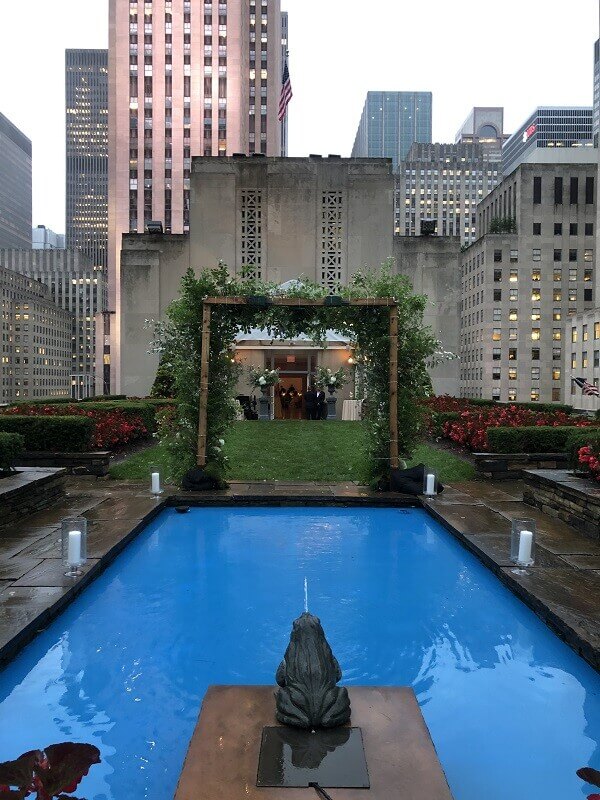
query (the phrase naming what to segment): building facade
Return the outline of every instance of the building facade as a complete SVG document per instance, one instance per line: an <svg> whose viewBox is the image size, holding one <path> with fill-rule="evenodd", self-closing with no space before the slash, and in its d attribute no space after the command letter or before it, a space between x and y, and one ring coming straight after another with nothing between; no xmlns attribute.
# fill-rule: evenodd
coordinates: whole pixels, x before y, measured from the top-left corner
<svg viewBox="0 0 600 800"><path fill-rule="evenodd" d="M600 405L598 397L583 394L582 389L573 382L573 378L582 377L595 387L600 387L600 308L595 308L570 317L566 330L566 366L564 374L563 387L565 401L578 409L590 411L596 411Z"/></svg>
<svg viewBox="0 0 600 800"><path fill-rule="evenodd" d="M68 49L65 55L66 119L66 246L70 249L79 249L98 267L107 267L108 229L108 51L99 49Z"/></svg>
<svg viewBox="0 0 600 800"><path fill-rule="evenodd" d="M177 234L190 231L191 156L222 156L237 153L279 156L281 152L281 126L277 117L282 75L282 26L280 0L216 0L199 5L187 0L109 0L109 302L118 320L120 313L119 257L122 233L144 231L149 221L161 221L164 230ZM113 374L117 376L120 343L116 324L117 337L113 344Z"/></svg>
<svg viewBox="0 0 600 800"><path fill-rule="evenodd" d="M479 144L485 160L492 162L502 162L502 148L504 143L509 137L503 132L504 120L504 109L500 107L474 107L457 133L455 143L474 144Z"/></svg>
<svg viewBox="0 0 600 800"><path fill-rule="evenodd" d="M55 232L43 225L39 225L32 229L32 249L52 250L57 249L65 249L65 234L56 234Z"/></svg>
<svg viewBox="0 0 600 800"><path fill-rule="evenodd" d="M0 247L31 247L32 215L32 142L6 117L0 112Z"/></svg>
<svg viewBox="0 0 600 800"><path fill-rule="evenodd" d="M370 91L367 95L352 150L352 157L391 158L394 170L405 159L413 143L430 143L432 139L432 94L428 92L396 92Z"/></svg>
<svg viewBox="0 0 600 800"><path fill-rule="evenodd" d="M8 404L16 401L70 397L72 319L70 314L59 307L52 301L50 291L47 287L25 275L0 267L0 291L2 307L1 403Z"/></svg>
<svg viewBox="0 0 600 800"><path fill-rule="evenodd" d="M460 396L512 401L565 402L564 379L570 353L570 343L566 340L571 318L594 305L595 287L595 237L597 164L554 163L521 164L477 208L479 237L462 255ZM514 221L506 233L490 233L504 220Z"/></svg>
<svg viewBox="0 0 600 800"><path fill-rule="evenodd" d="M528 161L532 155L537 160L536 148L572 148L591 147L593 143L593 111L591 107L538 107L520 127L505 143L502 154L502 172L506 177L521 164ZM570 160L570 155L564 155L565 161Z"/></svg>
<svg viewBox="0 0 600 800"><path fill-rule="evenodd" d="M593 83L593 120L592 124L593 132L593 141L594 147L598 148L598 142L600 127L600 40L596 40L594 47L594 60Z"/></svg>
<svg viewBox="0 0 600 800"><path fill-rule="evenodd" d="M434 221L436 233L442 236L458 236L463 244L471 243L476 237L476 207L502 179L499 161L491 159L480 143L458 143L454 144L414 144L399 169L396 178L395 201L395 233L406 236L421 236L421 226L424 221Z"/></svg>
<svg viewBox="0 0 600 800"><path fill-rule="evenodd" d="M69 364L70 393L73 398L79 399L93 395L95 391L95 368L96 334L95 315L105 310L107 306L106 270L96 266L79 250L28 250L0 249L0 266L26 276L46 286L54 303L69 313L71 322Z"/></svg>

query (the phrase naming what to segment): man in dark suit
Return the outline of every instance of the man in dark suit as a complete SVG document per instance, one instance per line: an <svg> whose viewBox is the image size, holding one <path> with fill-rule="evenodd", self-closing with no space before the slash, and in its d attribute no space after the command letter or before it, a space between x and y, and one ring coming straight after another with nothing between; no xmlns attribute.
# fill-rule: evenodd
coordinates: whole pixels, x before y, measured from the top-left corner
<svg viewBox="0 0 600 800"><path fill-rule="evenodd" d="M316 393L316 412L315 419L327 419L327 408L326 397L325 393L322 389L318 389Z"/></svg>
<svg viewBox="0 0 600 800"><path fill-rule="evenodd" d="M316 415L317 411L317 393L315 390L314 386L311 385L307 391L304 398L307 417L310 420L319 419Z"/></svg>

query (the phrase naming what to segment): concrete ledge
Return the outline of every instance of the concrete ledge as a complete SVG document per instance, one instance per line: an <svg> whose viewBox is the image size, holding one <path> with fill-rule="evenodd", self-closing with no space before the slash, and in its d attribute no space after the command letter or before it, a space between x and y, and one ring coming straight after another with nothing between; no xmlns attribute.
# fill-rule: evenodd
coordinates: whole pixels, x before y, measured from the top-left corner
<svg viewBox="0 0 600 800"><path fill-rule="evenodd" d="M211 686L205 695L197 726L192 738L174 800L308 800L317 794L308 788L257 788L256 782L262 731L263 727L278 724L275 719L274 686ZM391 800L396 797L411 800L453 800L450 790L412 688L372 687L348 687L351 705L351 726L361 727L371 789L328 789L337 800Z"/></svg>
<svg viewBox="0 0 600 800"><path fill-rule="evenodd" d="M65 484L64 479L67 472L63 469L25 469L19 468L14 474L0 480L0 519L4 525L20 519L27 515L44 509L48 507L65 494Z"/></svg>
<svg viewBox="0 0 600 800"><path fill-rule="evenodd" d="M514 453L510 454L498 453L473 453L476 470L487 478L498 480L521 478L526 469L560 469L567 466L569 456L565 453Z"/></svg>
<svg viewBox="0 0 600 800"><path fill-rule="evenodd" d="M578 476L568 470L528 470L524 472L524 502L541 510L550 516L560 519L580 531L583 535L595 539L600 539L600 486L589 479Z"/></svg>
<svg viewBox="0 0 600 800"><path fill-rule="evenodd" d="M37 452L31 451L19 456L19 466L26 467L52 467L63 468L71 474L89 474L100 476L108 474L110 463L110 451L103 451L79 453L47 452L41 451Z"/></svg>

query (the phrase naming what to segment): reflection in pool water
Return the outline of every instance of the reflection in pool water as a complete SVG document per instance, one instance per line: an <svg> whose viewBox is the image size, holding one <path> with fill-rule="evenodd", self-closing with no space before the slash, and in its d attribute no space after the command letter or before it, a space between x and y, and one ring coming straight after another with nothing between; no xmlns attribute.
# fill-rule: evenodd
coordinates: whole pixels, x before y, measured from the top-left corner
<svg viewBox="0 0 600 800"><path fill-rule="evenodd" d="M206 687L212 683L271 684L289 638L290 622L302 611L304 576L308 576L311 611L320 617L348 685L413 685L456 800L532 800L562 800L586 796L586 787L574 772L583 765L600 768L600 678L424 511L404 513L396 509L211 508L178 515L169 510L152 523L92 585L0 675L0 761L11 759L32 747L31 731L37 741L81 741L98 746L102 760L82 782L80 792L90 800L164 800L173 794Z"/></svg>

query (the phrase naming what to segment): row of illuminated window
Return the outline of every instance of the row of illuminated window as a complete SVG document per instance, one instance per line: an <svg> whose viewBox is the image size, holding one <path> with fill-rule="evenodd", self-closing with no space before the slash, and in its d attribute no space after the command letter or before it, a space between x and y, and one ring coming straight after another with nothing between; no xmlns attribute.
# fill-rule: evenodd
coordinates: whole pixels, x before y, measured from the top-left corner
<svg viewBox="0 0 600 800"><path fill-rule="evenodd" d="M593 326L593 336L594 340L600 340L600 322L595 322ZM582 327L582 331L581 336L582 341L588 341L589 336L588 329L588 325L584 324ZM572 327L571 332L571 341L574 343L578 341L578 337L579 335L577 327Z"/></svg>
<svg viewBox="0 0 600 800"><path fill-rule="evenodd" d="M541 336L541 330L538 326L531 329L531 339L535 341L540 340ZM500 341L502 338L502 328L494 328L492 331L492 341ZM562 329L556 327L552 329L552 336L553 340L558 341L562 340ZM508 333L508 340L518 340L518 328L509 328Z"/></svg>
<svg viewBox="0 0 600 800"><path fill-rule="evenodd" d="M526 318L529 318L534 321L538 321L542 319L541 308L534 305L526 314ZM501 322L503 318L502 308L493 308L493 322ZM552 311L552 319L559 322L562 318L562 307L555 307ZM508 321L518 321L518 313L517 309L510 309L508 312ZM575 289L569 291L569 300L573 302L577 300L577 290Z"/></svg>
<svg viewBox="0 0 600 800"><path fill-rule="evenodd" d="M531 302L537 302L541 301L542 295L540 288L533 288L531 294ZM553 301L558 302L562 302L563 298L563 293L562 289L554 289L552 293ZM518 288L511 288L508 293L508 300L512 302L518 301ZM494 302L498 302L502 300L502 289L494 289L493 294L493 298ZM576 295L577 289L573 287L568 289L568 300L576 299ZM587 282L591 282L592 270L586 271L586 275L584 279ZM473 303L470 303L464 308L479 304L479 293L477 293L476 298ZM483 291L482 294L481 301L483 300Z"/></svg>
<svg viewBox="0 0 600 800"><path fill-rule="evenodd" d="M519 269L510 269L508 278L509 282L514 283L518 282L519 278ZM541 268L532 268L531 273L531 280L535 282L541 281ZM493 272L493 280L496 284L503 281L503 269L495 269ZM563 269L554 267L553 270L553 281L558 282L562 280ZM573 267L569 269L569 281L576 281L578 274L578 267ZM584 272L584 280L588 281L591 280L592 270L587 268ZM523 278L522 273L520 278Z"/></svg>
<svg viewBox="0 0 600 800"><path fill-rule="evenodd" d="M588 351L583 351L581 355L581 359L579 363L576 352L571 354L571 368L576 369L580 368L586 369L589 365ZM593 368L600 368L600 350L593 350Z"/></svg>

